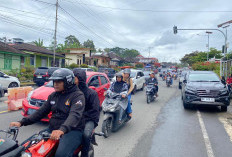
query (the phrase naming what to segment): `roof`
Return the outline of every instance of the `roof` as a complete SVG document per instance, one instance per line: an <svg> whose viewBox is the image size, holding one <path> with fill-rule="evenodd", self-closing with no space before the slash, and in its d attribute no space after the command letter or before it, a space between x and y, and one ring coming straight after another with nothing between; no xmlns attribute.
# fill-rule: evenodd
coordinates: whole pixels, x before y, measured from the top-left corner
<svg viewBox="0 0 232 157"><path fill-rule="evenodd" d="M141 55L137 55L139 56L136 56L136 58L143 58L145 57Z"/></svg>
<svg viewBox="0 0 232 157"><path fill-rule="evenodd" d="M15 44L10 44L11 47L12 45L12 47L21 51L27 51L40 53L49 55L53 55L53 52L45 48L36 46L34 45L29 44L25 43L19 43ZM56 54L56 56L64 57L64 56L60 54Z"/></svg>
<svg viewBox="0 0 232 157"><path fill-rule="evenodd" d="M88 48L68 48L64 50L86 50L90 51L92 49Z"/></svg>
<svg viewBox="0 0 232 157"><path fill-rule="evenodd" d="M26 53L23 52L8 45L2 42L0 42L0 51L8 52L12 52L13 53L25 55Z"/></svg>

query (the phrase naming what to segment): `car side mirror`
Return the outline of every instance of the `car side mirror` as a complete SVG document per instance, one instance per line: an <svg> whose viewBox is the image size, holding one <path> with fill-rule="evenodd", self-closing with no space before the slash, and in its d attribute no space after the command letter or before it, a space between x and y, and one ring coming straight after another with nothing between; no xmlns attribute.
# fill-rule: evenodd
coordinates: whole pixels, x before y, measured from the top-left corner
<svg viewBox="0 0 232 157"><path fill-rule="evenodd" d="M187 80L183 80L183 83L187 83Z"/></svg>
<svg viewBox="0 0 232 157"><path fill-rule="evenodd" d="M9 76L7 75L2 76L5 78L9 78Z"/></svg>
<svg viewBox="0 0 232 157"><path fill-rule="evenodd" d="M47 85L48 83L49 82L45 82L44 85Z"/></svg>
<svg viewBox="0 0 232 157"><path fill-rule="evenodd" d="M89 86L90 89L96 90L96 87L92 86Z"/></svg>
<svg viewBox="0 0 232 157"><path fill-rule="evenodd" d="M139 76L136 77L137 79L141 77Z"/></svg>

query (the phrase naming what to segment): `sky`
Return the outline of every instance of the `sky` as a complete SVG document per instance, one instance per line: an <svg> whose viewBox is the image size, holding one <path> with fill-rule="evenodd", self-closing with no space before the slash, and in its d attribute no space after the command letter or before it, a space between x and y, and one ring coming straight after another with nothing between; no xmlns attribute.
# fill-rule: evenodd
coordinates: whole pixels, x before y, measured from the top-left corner
<svg viewBox="0 0 232 157"><path fill-rule="evenodd" d="M94 41L96 48L102 48L119 47L132 49L136 49L145 57L149 57L149 49L150 51L150 57L155 57L162 61L178 62L184 55L196 50L201 51L207 51L208 37L205 30L178 30L177 34L172 33L174 24L179 29L219 29L225 32L225 29L216 27L216 25L232 20L232 10L229 0L177 0L173 1L167 0L79 0L59 0L57 34L57 43L63 43L66 36L70 35L74 35L82 42L89 39ZM16 38L22 38L25 42L29 42L40 39L44 39L44 43L47 47L54 39L55 19L56 8L55 6L56 0L0 0L0 38L7 37L7 39ZM225 38L221 32L213 30L209 37L209 47L213 47L221 50L222 46L225 42ZM230 44L232 37L232 26L227 28L227 34L229 49L231 51Z"/></svg>

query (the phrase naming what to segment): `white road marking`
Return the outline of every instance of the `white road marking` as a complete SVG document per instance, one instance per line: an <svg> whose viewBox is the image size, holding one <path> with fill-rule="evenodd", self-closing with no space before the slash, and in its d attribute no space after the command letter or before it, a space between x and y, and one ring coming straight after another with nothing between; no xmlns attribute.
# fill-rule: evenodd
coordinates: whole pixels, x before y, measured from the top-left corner
<svg viewBox="0 0 232 157"><path fill-rule="evenodd" d="M206 130L205 125L201 116L200 112L198 111L197 110L197 114L201 128L201 129L203 136L207 152L208 157L214 157L213 149L212 148L209 138L208 134Z"/></svg>

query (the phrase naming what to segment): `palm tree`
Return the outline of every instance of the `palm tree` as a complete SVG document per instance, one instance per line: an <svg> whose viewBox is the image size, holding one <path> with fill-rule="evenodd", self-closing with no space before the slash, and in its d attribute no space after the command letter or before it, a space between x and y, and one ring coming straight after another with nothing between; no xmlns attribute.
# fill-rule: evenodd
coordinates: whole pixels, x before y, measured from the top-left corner
<svg viewBox="0 0 232 157"><path fill-rule="evenodd" d="M43 40L40 40L40 37L38 41L33 41L34 44L39 47L44 47L43 42Z"/></svg>

